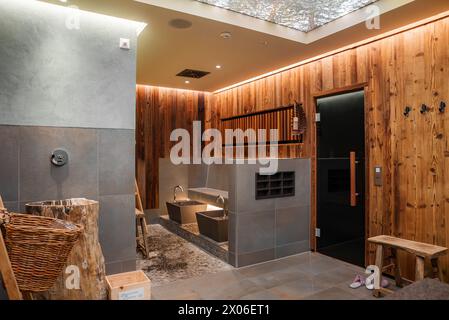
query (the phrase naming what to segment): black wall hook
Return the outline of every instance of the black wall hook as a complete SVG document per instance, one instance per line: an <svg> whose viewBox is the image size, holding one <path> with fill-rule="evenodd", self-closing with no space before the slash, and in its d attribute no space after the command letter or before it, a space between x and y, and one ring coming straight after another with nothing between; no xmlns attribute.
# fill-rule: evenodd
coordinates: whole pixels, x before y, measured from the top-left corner
<svg viewBox="0 0 449 320"><path fill-rule="evenodd" d="M420 112L421 114L425 114L425 113L430 111L430 109L427 105L423 104L422 104Z"/></svg>
<svg viewBox="0 0 449 320"><path fill-rule="evenodd" d="M411 111L412 111L411 107L407 106L406 106L403 115L404 113L404 116L408 117Z"/></svg>
<svg viewBox="0 0 449 320"><path fill-rule="evenodd" d="M442 102L441 100L439 108L440 113L444 113L446 108L446 104L443 100Z"/></svg>

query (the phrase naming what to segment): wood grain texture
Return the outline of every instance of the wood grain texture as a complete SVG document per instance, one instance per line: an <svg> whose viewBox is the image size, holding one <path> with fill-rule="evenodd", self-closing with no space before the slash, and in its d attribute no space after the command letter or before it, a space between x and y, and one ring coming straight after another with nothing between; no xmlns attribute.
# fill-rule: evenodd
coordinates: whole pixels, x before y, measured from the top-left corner
<svg viewBox="0 0 449 320"><path fill-rule="evenodd" d="M159 158L169 157L171 147L177 142L170 142L170 135L172 130L180 128L187 129L192 134L193 121L197 120L202 122L202 128L206 127L206 114L209 110L206 107L209 102L209 94L195 91L180 90L138 85L136 91L136 178L144 208L149 209L158 208L159 204Z"/></svg>
<svg viewBox="0 0 449 320"><path fill-rule="evenodd" d="M449 87L446 82L449 77L449 18L444 18L413 29L323 58L213 95L206 113L206 126L220 129L220 118L274 108L298 101L303 102L308 120L308 128L302 146L288 146L280 152L280 157L304 157L312 159L312 216L311 230L313 235L316 222L316 193L315 188L316 166L316 149L315 124L316 96L328 92L334 93L356 86L365 86L366 164L366 187L367 237L386 234L412 240L425 242L447 247L449 236L449 180L446 175L449 170L449 129L448 110L440 114L438 107L440 101L449 101ZM412 255L397 252L403 274L412 279L415 272L415 260ZM383 166L383 185L379 187L374 185L374 166ZM449 281L449 256L441 257L441 267L445 281ZM375 246L367 244L366 263L374 263ZM421 115L420 108L423 102L431 108L429 112ZM413 110L408 117L402 115L406 106L410 106ZM311 240L314 249L315 236Z"/></svg>
<svg viewBox="0 0 449 320"><path fill-rule="evenodd" d="M26 213L38 216L49 217L68 221L82 226L83 230L79 239L71 251L67 259L66 266L61 274L57 279L53 287L46 292L33 293L33 296L38 299L53 300L105 300L107 296L106 280L105 279L106 273L104 259L101 246L99 242L99 228L98 224L99 216L99 202L85 199L72 199L68 200L40 202L26 204ZM74 272L68 273L66 268L70 266L75 266L79 268L79 289L67 288L67 283L71 283L68 275Z"/></svg>

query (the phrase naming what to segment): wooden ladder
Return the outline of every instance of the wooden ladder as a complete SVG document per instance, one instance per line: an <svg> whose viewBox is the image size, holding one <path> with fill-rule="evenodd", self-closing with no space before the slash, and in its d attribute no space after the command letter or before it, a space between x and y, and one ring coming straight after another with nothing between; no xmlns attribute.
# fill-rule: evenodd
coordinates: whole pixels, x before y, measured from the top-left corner
<svg viewBox="0 0 449 320"><path fill-rule="evenodd" d="M9 258L6 247L1 230L0 231L0 273L2 277L2 280L9 298L11 300L23 300L22 295L19 289ZM3 213L6 212L6 208L4 208L4 204L0 195L0 226L3 222Z"/></svg>
<svg viewBox="0 0 449 320"><path fill-rule="evenodd" d="M135 196L136 206L135 210L136 222L136 238L137 248L142 251L142 252L147 259L149 256L148 233L147 225L145 217L144 210L139 190L138 185L135 179Z"/></svg>

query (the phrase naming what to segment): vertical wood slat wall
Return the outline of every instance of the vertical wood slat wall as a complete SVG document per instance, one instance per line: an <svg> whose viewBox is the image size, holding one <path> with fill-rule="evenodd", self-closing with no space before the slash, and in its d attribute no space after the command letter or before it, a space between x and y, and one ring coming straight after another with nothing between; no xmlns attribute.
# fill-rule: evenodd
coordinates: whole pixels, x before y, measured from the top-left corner
<svg viewBox="0 0 449 320"><path fill-rule="evenodd" d="M206 93L193 91L181 90L138 85L136 91L136 176L145 209L158 208L159 204L159 158L169 157L171 147L177 142L170 142L170 135L172 130L180 128L187 129L192 134L193 121L197 120L202 122L202 128L204 128L205 107L209 102L210 95Z"/></svg>
<svg viewBox="0 0 449 320"><path fill-rule="evenodd" d="M315 163L315 96L324 92L341 89L366 83L366 110L367 174L367 236L389 234L408 239L449 247L449 110L441 114L438 109L440 101L449 102L449 17L440 20L352 49L213 95L209 106L206 110L206 126L219 128L221 118L263 110L299 101L303 101L308 119L308 125L301 156L309 158ZM406 275L413 280L414 262L411 256L402 254L400 260ZM372 168L377 165L383 166L383 187L374 187L374 173ZM442 258L445 280L449 280L449 257ZM288 146L284 154L288 157L296 157L295 146ZM419 110L423 102L431 107L430 113L421 114ZM370 246L367 250L368 263L373 263L374 248ZM409 117L402 115L406 106L413 107ZM316 193L312 194L312 203L316 202ZM316 176L315 165L311 176ZM313 225L316 211L313 207Z"/></svg>

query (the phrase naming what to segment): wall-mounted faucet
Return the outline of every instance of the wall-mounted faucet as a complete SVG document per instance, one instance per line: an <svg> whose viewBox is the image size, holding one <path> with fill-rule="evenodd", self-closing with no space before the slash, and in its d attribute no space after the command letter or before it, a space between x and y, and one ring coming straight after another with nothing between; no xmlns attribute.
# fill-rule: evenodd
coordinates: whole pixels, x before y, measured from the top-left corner
<svg viewBox="0 0 449 320"><path fill-rule="evenodd" d="M181 190L179 191L184 192L184 190L182 186L180 185L174 187L173 198L174 200L172 201L176 202L176 195L178 190Z"/></svg>
<svg viewBox="0 0 449 320"><path fill-rule="evenodd" d="M216 199L216 203L220 204L220 202L223 206L224 216L227 217L228 215L228 214L226 206L226 202L223 196L222 195L218 195Z"/></svg>

